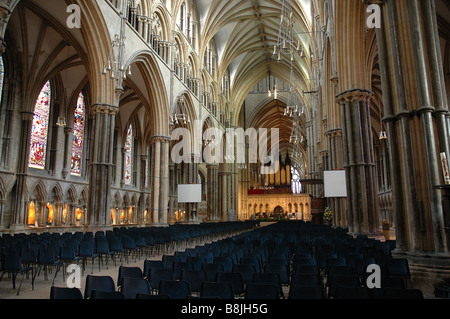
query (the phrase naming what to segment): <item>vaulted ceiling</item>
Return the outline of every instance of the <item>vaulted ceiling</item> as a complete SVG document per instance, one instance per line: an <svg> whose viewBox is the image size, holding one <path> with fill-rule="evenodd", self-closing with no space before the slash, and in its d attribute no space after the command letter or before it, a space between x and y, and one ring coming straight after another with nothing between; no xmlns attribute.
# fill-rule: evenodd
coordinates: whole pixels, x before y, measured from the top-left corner
<svg viewBox="0 0 450 319"><path fill-rule="evenodd" d="M312 74L311 52L314 48L313 42L315 37L312 31L311 10L312 0L197 0L196 3L201 27L202 43L205 45L213 40L217 49L218 73L219 79L229 73L231 89L231 109L235 117L234 122L239 118L243 103L251 89L259 82L269 74L295 87L300 96L302 91L310 91ZM282 154L288 152L292 155L294 146L290 142L291 127L293 126L292 119L284 116L285 105L278 100L261 106L258 117L258 128L281 128L280 143ZM279 42L280 28L283 5L288 5L292 10L294 23L293 30L296 43L300 41L304 55L295 54L292 62L290 54L282 55L281 61L273 54L275 45Z"/></svg>
<svg viewBox="0 0 450 319"><path fill-rule="evenodd" d="M277 0L197 0L196 2L201 25L202 43L206 44L214 40L218 52L219 74L219 79L229 70L232 98L235 108L239 108L249 90L270 72L277 77L289 83L291 62L289 56L284 56L282 62L277 62L277 58L273 54L274 47L277 43L279 32L283 1ZM289 0L294 16L294 31L301 42L307 56L309 57L312 39L310 9L312 0ZM298 86L308 89L311 70L310 59L297 56L293 67ZM233 110L238 113L238 109Z"/></svg>

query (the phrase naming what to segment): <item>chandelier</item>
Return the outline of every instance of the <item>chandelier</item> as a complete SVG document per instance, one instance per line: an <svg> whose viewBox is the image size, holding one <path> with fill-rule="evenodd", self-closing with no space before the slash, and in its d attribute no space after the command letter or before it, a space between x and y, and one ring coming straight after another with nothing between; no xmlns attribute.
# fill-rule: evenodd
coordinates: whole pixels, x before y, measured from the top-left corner
<svg viewBox="0 0 450 319"><path fill-rule="evenodd" d="M298 55L302 58L305 58L304 48L299 37L297 37L294 27L293 11L289 1L283 0L282 7L281 18L277 42L274 46L273 55L276 59L278 63L282 62L284 55L290 64L290 74L288 98L287 104L284 115L293 118L295 118L303 113L303 107L301 104L300 98L296 92L294 70L295 56Z"/></svg>
<svg viewBox="0 0 450 319"><path fill-rule="evenodd" d="M129 76L131 76L131 66L126 67L124 59L124 51L126 43L125 29L127 18L126 12L128 12L127 5L128 7L128 1L123 1L123 7L120 13L120 20L119 33L115 35L111 43L111 48L109 56L103 70L103 75L109 74L111 79L114 79L116 82L116 89L122 89L123 81Z"/></svg>
<svg viewBox="0 0 450 319"><path fill-rule="evenodd" d="M185 98L186 97L182 96L178 98L175 111L171 118L171 122L175 125L182 124L186 125L191 123L191 119L189 115L187 114L186 113L186 103Z"/></svg>

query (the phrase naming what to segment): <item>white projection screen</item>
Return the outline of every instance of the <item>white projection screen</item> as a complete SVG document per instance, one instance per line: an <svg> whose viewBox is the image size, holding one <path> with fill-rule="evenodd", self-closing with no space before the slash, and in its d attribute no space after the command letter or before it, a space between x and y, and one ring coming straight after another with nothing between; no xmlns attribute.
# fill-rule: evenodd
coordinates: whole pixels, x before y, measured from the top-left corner
<svg viewBox="0 0 450 319"><path fill-rule="evenodd" d="M182 185L178 185L178 203L201 203L202 201L202 185L200 184L180 184Z"/></svg>
<svg viewBox="0 0 450 319"><path fill-rule="evenodd" d="M345 170L339 170L335 171L324 171L324 192L326 198L340 198L347 197L347 190L346 177Z"/></svg>

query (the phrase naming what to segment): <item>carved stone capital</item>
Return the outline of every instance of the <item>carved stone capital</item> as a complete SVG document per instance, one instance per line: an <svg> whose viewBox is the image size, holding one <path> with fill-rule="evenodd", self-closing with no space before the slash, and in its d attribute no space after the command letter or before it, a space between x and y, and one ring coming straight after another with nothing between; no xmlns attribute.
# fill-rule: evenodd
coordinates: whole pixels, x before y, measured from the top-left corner
<svg viewBox="0 0 450 319"><path fill-rule="evenodd" d="M351 89L353 90L349 90L339 93L336 97L336 102L340 104L350 103L356 101L367 102L371 99L373 98L374 94L373 92L368 90L362 89Z"/></svg>
<svg viewBox="0 0 450 319"><path fill-rule="evenodd" d="M105 104L96 104L92 106L92 113L95 114L102 114L117 115L119 111L119 107L115 105Z"/></svg>
<svg viewBox="0 0 450 319"><path fill-rule="evenodd" d="M153 143L157 142L164 143L170 143L171 141L171 137L167 136L160 135L156 135L151 137L151 142Z"/></svg>

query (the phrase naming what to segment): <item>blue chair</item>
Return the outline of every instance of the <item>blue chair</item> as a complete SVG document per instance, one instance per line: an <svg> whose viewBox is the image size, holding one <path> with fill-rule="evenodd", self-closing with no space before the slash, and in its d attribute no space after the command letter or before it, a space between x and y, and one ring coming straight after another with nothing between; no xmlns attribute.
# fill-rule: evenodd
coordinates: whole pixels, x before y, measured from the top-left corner
<svg viewBox="0 0 450 319"><path fill-rule="evenodd" d="M195 270L201 270L204 263L206 263L206 259L205 257L197 256L189 256L187 259L187 261L193 264Z"/></svg>
<svg viewBox="0 0 450 319"><path fill-rule="evenodd" d="M215 298L222 299L231 300L235 299L234 293L233 291L232 284L228 282L216 282L204 281L201 286L201 290L200 295L201 298L212 299L217 299Z"/></svg>
<svg viewBox="0 0 450 319"><path fill-rule="evenodd" d="M265 284L272 285L276 286L280 297L285 299L284 291L283 293L282 283L279 274L275 273L255 273L252 279L252 283L259 284Z"/></svg>
<svg viewBox="0 0 450 319"><path fill-rule="evenodd" d="M22 275L22 279L16 294L19 295L20 291L23 281L25 273L28 273L29 271L33 271L33 268L29 266L24 267L21 261L20 256L17 252L11 251L6 253L3 257L2 264L2 273L0 277L0 281L2 280L5 273L13 274L12 275L13 289L16 289L16 278L19 273ZM32 287L34 291L34 276L32 276Z"/></svg>
<svg viewBox="0 0 450 319"><path fill-rule="evenodd" d="M351 276L345 275L335 275L335 276L328 278L327 284L328 286L328 295L330 298L334 298L337 287L357 288L361 287L361 283L359 278L358 276L350 275Z"/></svg>
<svg viewBox="0 0 450 319"><path fill-rule="evenodd" d="M275 285L267 284L250 283L246 286L245 293L245 299L250 300L265 300L280 299L279 297L279 293L278 289Z"/></svg>
<svg viewBox="0 0 450 319"><path fill-rule="evenodd" d="M177 281L179 280L166 281L168 280L162 280L160 283L159 290L158 294L162 295L166 295L170 297L170 299L176 299L180 300L183 299L187 299L190 295L191 297L191 292L190 287L188 282L183 280Z"/></svg>
<svg viewBox="0 0 450 319"><path fill-rule="evenodd" d="M150 274L150 270L153 268L164 269L164 264L162 261L156 260L145 260L144 263L144 268L143 272L144 278L149 278Z"/></svg>
<svg viewBox="0 0 450 319"><path fill-rule="evenodd" d="M321 286L302 286L292 285L290 288L289 292L288 299L302 299L317 300L326 299L325 296L325 292L323 287Z"/></svg>
<svg viewBox="0 0 450 319"><path fill-rule="evenodd" d="M287 285L288 285L290 280L290 276L289 271L287 266L280 264L266 264L264 267L264 272L262 273L274 273L279 274L282 284Z"/></svg>
<svg viewBox="0 0 450 319"><path fill-rule="evenodd" d="M222 264L225 273L226 272L231 272L233 267L233 259L229 256L219 256L214 258L214 263L218 263Z"/></svg>
<svg viewBox="0 0 450 319"><path fill-rule="evenodd" d="M93 273L95 261L98 257L98 254L94 252L94 241L84 240L80 243L79 250L79 255L82 259L82 265L83 275L84 273L87 261L89 258L91 261L92 267L91 274ZM99 264L99 272L100 270L100 262Z"/></svg>
<svg viewBox="0 0 450 319"><path fill-rule="evenodd" d="M235 296L242 296L245 292L245 286L243 278L241 274L240 273L228 272L218 272L216 276L216 282L228 282L232 284L233 290Z"/></svg>
<svg viewBox="0 0 450 319"><path fill-rule="evenodd" d="M182 270L180 279L188 282L191 288L191 292L196 293L200 293L201 289L201 286L204 281L206 281L206 273L202 270L188 269L184 269L186 270Z"/></svg>
<svg viewBox="0 0 450 319"><path fill-rule="evenodd" d="M116 256L119 256L120 258L120 263L122 263L122 259L125 254L125 250L119 238L114 235L108 235L107 238L109 245L110 250L113 254L112 257L115 265L116 267Z"/></svg>
<svg viewBox="0 0 450 319"><path fill-rule="evenodd" d="M71 264L75 263L77 266L82 258L77 255L77 244L74 242L69 242L61 248L60 258L63 262L65 266L66 269L68 265ZM63 278L65 278L65 271L63 271Z"/></svg>
<svg viewBox="0 0 450 319"><path fill-rule="evenodd" d="M181 262L181 260L179 256L171 255L163 255L162 260L166 269L170 269L172 272L173 268L173 263L176 262Z"/></svg>
<svg viewBox="0 0 450 319"><path fill-rule="evenodd" d="M77 288L57 287L53 286L51 287L50 298L52 300L82 300L83 298L81 291Z"/></svg>
<svg viewBox="0 0 450 319"><path fill-rule="evenodd" d="M151 294L151 288L147 280L142 278L129 278L125 277L122 279L121 288L121 292L123 295L125 300L126 299L136 299L138 294Z"/></svg>
<svg viewBox="0 0 450 319"><path fill-rule="evenodd" d="M131 237L126 235L122 237L122 244L123 248L125 251L125 257L128 264L128 256L130 256L134 255L135 261L136 263L138 255L137 251L138 249L136 245L136 241Z"/></svg>
<svg viewBox="0 0 450 319"><path fill-rule="evenodd" d="M55 273L53 280L52 285L54 285L55 280L60 269L63 264L63 261L57 259L56 254L52 248L46 248L48 249L43 249L40 253L38 257L38 268L35 274L35 277L40 275L39 274L43 267L44 269L44 279L48 281L48 268L52 268L54 267L56 268Z"/></svg>
<svg viewBox="0 0 450 319"><path fill-rule="evenodd" d="M169 269L164 268L164 269L155 268L151 268L149 273L149 277L146 279L148 280L151 287L152 291L157 292L159 288L160 282L163 280L174 280L173 272Z"/></svg>
<svg viewBox="0 0 450 319"><path fill-rule="evenodd" d="M410 270L408 260L405 258L391 258L387 263L387 270L388 276L393 277L398 277L402 278L405 282L405 286L408 288L409 287L408 282L412 287Z"/></svg>
<svg viewBox="0 0 450 319"><path fill-rule="evenodd" d="M123 279L128 278L143 279L144 277L142 270L138 267L132 267L120 266L119 269L118 274L117 287L121 287Z"/></svg>
<svg viewBox="0 0 450 319"><path fill-rule="evenodd" d="M108 241L107 241L106 237L99 236L101 237L97 237L95 244L96 245L95 250L99 257L99 265L101 261L102 265L103 263L103 258L105 259L106 263L106 267L108 270L108 261L110 257L113 261L114 260L114 256L113 256L115 252L110 250Z"/></svg>
<svg viewBox="0 0 450 319"><path fill-rule="evenodd" d="M233 267L233 272L236 272L241 274L243 278L245 284L252 282L254 274L256 273L256 269L254 265L248 264L234 264Z"/></svg>
<svg viewBox="0 0 450 319"><path fill-rule="evenodd" d="M178 280L181 276L181 272L186 269L193 270L194 268L193 264L189 262L185 262L179 261L181 262L174 262L173 265L172 272L174 276L174 278Z"/></svg>
<svg viewBox="0 0 450 319"><path fill-rule="evenodd" d="M249 264L254 266L257 273L262 273L262 263L260 259L258 257L254 256L243 256L245 257L241 258L240 264Z"/></svg>
<svg viewBox="0 0 450 319"><path fill-rule="evenodd" d="M98 276L88 275L86 278L84 295L85 299L93 298L92 297L92 292L94 291L111 292L115 292L116 290L115 284L113 279L109 276Z"/></svg>
<svg viewBox="0 0 450 319"><path fill-rule="evenodd" d="M92 290L91 298L89 299L96 300L121 300L125 299L124 295L120 292L116 291L112 292L107 292L94 290L93 292Z"/></svg>
<svg viewBox="0 0 450 319"><path fill-rule="evenodd" d="M206 263L204 264L203 265L202 270L204 270L206 274L208 282L209 281L215 281L216 279L216 274L219 272L223 272L224 270L224 269L221 263Z"/></svg>

